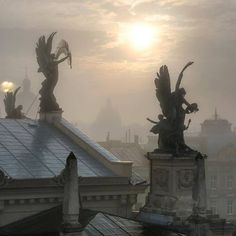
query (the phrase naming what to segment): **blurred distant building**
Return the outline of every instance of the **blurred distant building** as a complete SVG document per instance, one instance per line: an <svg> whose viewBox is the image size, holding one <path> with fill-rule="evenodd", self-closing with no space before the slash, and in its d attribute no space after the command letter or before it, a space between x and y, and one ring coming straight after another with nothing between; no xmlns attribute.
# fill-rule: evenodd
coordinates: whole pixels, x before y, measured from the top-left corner
<svg viewBox="0 0 236 236"><path fill-rule="evenodd" d="M235 134L232 130L231 125L226 119L221 119L217 113L217 111L215 111L214 118L205 120L201 125L201 129L199 142L204 142L204 151L208 154L209 158L210 159L215 158L217 154L223 148L229 144L236 144L236 138Z"/></svg>
<svg viewBox="0 0 236 236"><path fill-rule="evenodd" d="M100 141L104 140L108 131L111 132L112 137L116 139L120 139L122 135L122 121L120 115L117 110L115 110L110 99L108 99L105 106L100 110L94 122L91 126L91 135L95 140Z"/></svg>
<svg viewBox="0 0 236 236"><path fill-rule="evenodd" d="M20 89L18 96L17 94L16 104L19 105L23 105L23 113L28 117L35 119L37 114L39 103L39 102L36 95L31 91L31 82L26 72L25 78L22 83L21 90Z"/></svg>
<svg viewBox="0 0 236 236"><path fill-rule="evenodd" d="M207 194L208 192L208 207L212 209L213 212L220 215L228 220L232 220L236 221L236 174L235 170L236 164L236 138L235 134L232 130L231 125L226 119L221 119L215 110L214 118L206 120L201 124L201 132L199 137L199 141L204 145L203 151L208 155L208 158L206 164Z"/></svg>

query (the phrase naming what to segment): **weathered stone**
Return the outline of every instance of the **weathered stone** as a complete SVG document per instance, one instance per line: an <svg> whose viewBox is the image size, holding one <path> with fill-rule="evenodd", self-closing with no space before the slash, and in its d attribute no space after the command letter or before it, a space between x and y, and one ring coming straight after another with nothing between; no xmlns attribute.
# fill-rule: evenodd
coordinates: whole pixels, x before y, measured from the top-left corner
<svg viewBox="0 0 236 236"><path fill-rule="evenodd" d="M64 169L65 182L64 189L63 212L63 219L62 230L61 235L68 236L81 235L80 233L83 229L80 223L79 222L79 212L80 208L79 201L78 177L77 170L78 172L77 164L77 160L73 153L71 152L67 159L65 171Z"/></svg>

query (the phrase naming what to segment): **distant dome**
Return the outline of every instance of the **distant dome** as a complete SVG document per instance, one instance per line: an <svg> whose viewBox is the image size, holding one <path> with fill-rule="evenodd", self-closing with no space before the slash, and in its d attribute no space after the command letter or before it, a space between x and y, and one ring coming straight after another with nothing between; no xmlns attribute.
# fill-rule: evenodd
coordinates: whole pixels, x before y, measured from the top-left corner
<svg viewBox="0 0 236 236"><path fill-rule="evenodd" d="M92 132L95 139L99 141L104 140L108 132L110 132L112 138L119 138L120 140L122 133L122 122L121 117L118 111L114 108L110 99L108 99L105 106L99 111L94 123L92 126Z"/></svg>
<svg viewBox="0 0 236 236"><path fill-rule="evenodd" d="M102 108L99 112L96 118L96 119L95 123L99 123L101 125L109 126L118 125L118 126L122 124L121 118L119 113L114 108L111 103L110 99L108 99L105 107Z"/></svg>

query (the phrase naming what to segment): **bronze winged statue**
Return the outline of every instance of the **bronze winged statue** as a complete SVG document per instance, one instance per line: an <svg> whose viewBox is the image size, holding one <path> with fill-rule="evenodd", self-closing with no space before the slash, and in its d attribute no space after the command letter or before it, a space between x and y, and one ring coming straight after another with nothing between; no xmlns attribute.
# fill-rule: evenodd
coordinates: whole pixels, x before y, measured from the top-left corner
<svg viewBox="0 0 236 236"><path fill-rule="evenodd" d="M6 114L7 114L6 118L19 119L23 118L25 116L22 113L23 106L21 105L15 107L16 100L16 96L18 92L20 89L20 87L18 87L14 92L10 91L6 92L4 100L5 110Z"/></svg>
<svg viewBox="0 0 236 236"><path fill-rule="evenodd" d="M42 83L42 87L39 92L40 96L40 112L45 112L60 111L61 109L56 101L54 94L54 89L58 81L58 65L67 59L71 68L71 54L68 43L62 39L57 48L55 53L52 53L52 45L53 39L56 33L57 32L53 32L46 41L45 36L40 37L37 43L36 50L37 60L39 67L38 72L42 72L46 79ZM60 59L60 57L63 53L65 56Z"/></svg>
<svg viewBox="0 0 236 236"><path fill-rule="evenodd" d="M156 89L156 96L160 104L161 109L163 114L158 115L159 121L154 121L148 118L149 122L156 123L150 131L155 134L159 134L159 139L158 144L159 148L155 151L163 152L161 151L176 153L182 153L194 151L185 144L183 132L188 128L191 121L190 119L187 125L185 125L185 116L190 113L198 111L198 107L196 103L190 104L185 98L186 93L185 89L180 87L181 82L183 77L183 72L194 62L188 62L184 67L180 73L178 79L176 83L175 90L171 93L171 86L169 73L167 65L160 66L159 74L157 71L157 77L154 81Z"/></svg>

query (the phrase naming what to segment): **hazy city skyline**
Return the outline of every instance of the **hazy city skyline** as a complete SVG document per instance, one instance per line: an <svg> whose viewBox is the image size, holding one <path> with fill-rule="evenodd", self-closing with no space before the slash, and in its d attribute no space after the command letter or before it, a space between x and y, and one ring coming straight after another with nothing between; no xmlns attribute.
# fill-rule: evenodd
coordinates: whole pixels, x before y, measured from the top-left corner
<svg viewBox="0 0 236 236"><path fill-rule="evenodd" d="M113 105L121 115L123 124L128 125L133 123L142 124L146 123L146 117L156 118L160 111L158 103L155 97L155 88L153 82L157 71L163 63L169 66L173 87L179 72L184 64L192 59L195 63L184 75L183 84L187 91L191 90L191 94L187 94L187 99L191 102L197 102L201 112L191 115L193 121L189 131L199 130L199 123L212 116L216 107L221 117L227 119L235 125L236 115L234 108L236 96L235 91L235 69L234 63L236 55L235 43L236 35L235 25L236 17L234 13L236 9L236 2L228 0L224 2L219 0L211 1L162 0L158 1L143 0L137 1L117 1L103 0L98 2L92 1L37 1L32 0L14 1L0 0L1 9L0 19L1 55L0 62L1 82L6 80L21 85L27 66L29 75L31 79L33 92L37 93L44 78L37 71L38 67L35 54L35 45L39 36L54 31L59 31L56 40L64 38L69 42L73 57L73 67L71 71L65 64L60 67L60 73L59 82L55 92L59 103L63 109L65 118L74 122L94 122L99 111L108 98L112 98ZM138 25L145 25L153 30L152 38L147 48L135 48L136 43L128 33L129 28Z"/></svg>

